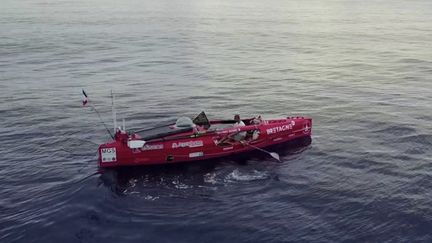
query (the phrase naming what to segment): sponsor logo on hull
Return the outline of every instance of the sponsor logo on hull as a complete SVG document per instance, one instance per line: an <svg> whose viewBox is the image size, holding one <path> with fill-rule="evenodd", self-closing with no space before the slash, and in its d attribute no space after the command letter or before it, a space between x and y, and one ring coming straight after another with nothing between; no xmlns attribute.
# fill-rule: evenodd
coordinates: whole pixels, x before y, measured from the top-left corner
<svg viewBox="0 0 432 243"><path fill-rule="evenodd" d="M116 148L102 148L101 151L101 160L103 163L110 162L116 162Z"/></svg>
<svg viewBox="0 0 432 243"><path fill-rule="evenodd" d="M234 128L232 129L224 130L220 131L216 131L216 134L226 134L238 132L241 130L238 128Z"/></svg>
<svg viewBox="0 0 432 243"><path fill-rule="evenodd" d="M290 122L292 123L284 125L270 128L266 129L267 134L269 135L286 131L288 130L292 130L295 124L295 122L293 121Z"/></svg>
<svg viewBox="0 0 432 243"><path fill-rule="evenodd" d="M147 145L143 145L145 146L141 148L142 151L155 150L159 150L164 149L164 145L162 144L145 144Z"/></svg>
<svg viewBox="0 0 432 243"><path fill-rule="evenodd" d="M190 153L189 156L191 158L200 157L204 156L204 153L202 152L193 152L195 153Z"/></svg>
<svg viewBox="0 0 432 243"><path fill-rule="evenodd" d="M179 142L177 142L172 144L172 148L183 148L188 147L190 148L201 147L203 146L203 142L202 140L198 140L196 141Z"/></svg>

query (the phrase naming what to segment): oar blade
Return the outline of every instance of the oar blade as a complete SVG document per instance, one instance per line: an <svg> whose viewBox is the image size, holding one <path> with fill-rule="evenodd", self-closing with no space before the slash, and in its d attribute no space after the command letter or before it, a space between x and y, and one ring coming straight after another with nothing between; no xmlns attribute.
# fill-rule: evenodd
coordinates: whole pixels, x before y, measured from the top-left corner
<svg viewBox="0 0 432 243"><path fill-rule="evenodd" d="M279 162L283 162L280 160L280 158L279 154L274 152L270 152L269 154L275 159Z"/></svg>

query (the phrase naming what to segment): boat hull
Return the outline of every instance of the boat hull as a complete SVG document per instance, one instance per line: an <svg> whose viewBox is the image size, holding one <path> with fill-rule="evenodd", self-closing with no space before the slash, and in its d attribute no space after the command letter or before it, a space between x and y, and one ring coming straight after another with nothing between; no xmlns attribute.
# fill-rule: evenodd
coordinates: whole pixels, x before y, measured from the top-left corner
<svg viewBox="0 0 432 243"><path fill-rule="evenodd" d="M240 154L245 154L257 149L253 147L266 148L275 145L282 144L302 138L310 138L312 133L312 119L303 117L288 117L288 118L273 120L265 120L258 124L252 124L239 128L230 127L211 131L187 133L171 137L170 136L148 141L143 147L131 149L128 145L128 141L139 138L127 135L123 136L116 134L116 140L99 146L99 165L104 168L111 167L146 165L156 165L180 163L213 159ZM241 142L231 138L238 133L250 134L246 135L246 139ZM260 134L256 136L250 135L253 133Z"/></svg>

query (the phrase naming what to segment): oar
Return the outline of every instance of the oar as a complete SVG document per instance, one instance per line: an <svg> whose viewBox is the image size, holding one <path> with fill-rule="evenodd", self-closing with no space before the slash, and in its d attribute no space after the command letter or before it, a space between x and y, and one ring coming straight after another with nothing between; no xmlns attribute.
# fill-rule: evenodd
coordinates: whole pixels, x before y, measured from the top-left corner
<svg viewBox="0 0 432 243"><path fill-rule="evenodd" d="M280 159L280 157L278 153L274 152L270 152L261 148L257 147L246 142L240 142L244 145L246 145L263 152L268 154L279 162L283 162Z"/></svg>

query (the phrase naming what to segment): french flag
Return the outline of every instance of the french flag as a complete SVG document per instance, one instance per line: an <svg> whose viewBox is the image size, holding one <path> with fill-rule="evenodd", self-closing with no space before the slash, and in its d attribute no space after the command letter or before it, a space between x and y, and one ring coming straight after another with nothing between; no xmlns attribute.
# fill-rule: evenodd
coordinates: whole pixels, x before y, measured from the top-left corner
<svg viewBox="0 0 432 243"><path fill-rule="evenodd" d="M84 107L88 102L88 100L89 102L88 97L85 91L83 90L82 89L83 98L82 103Z"/></svg>

